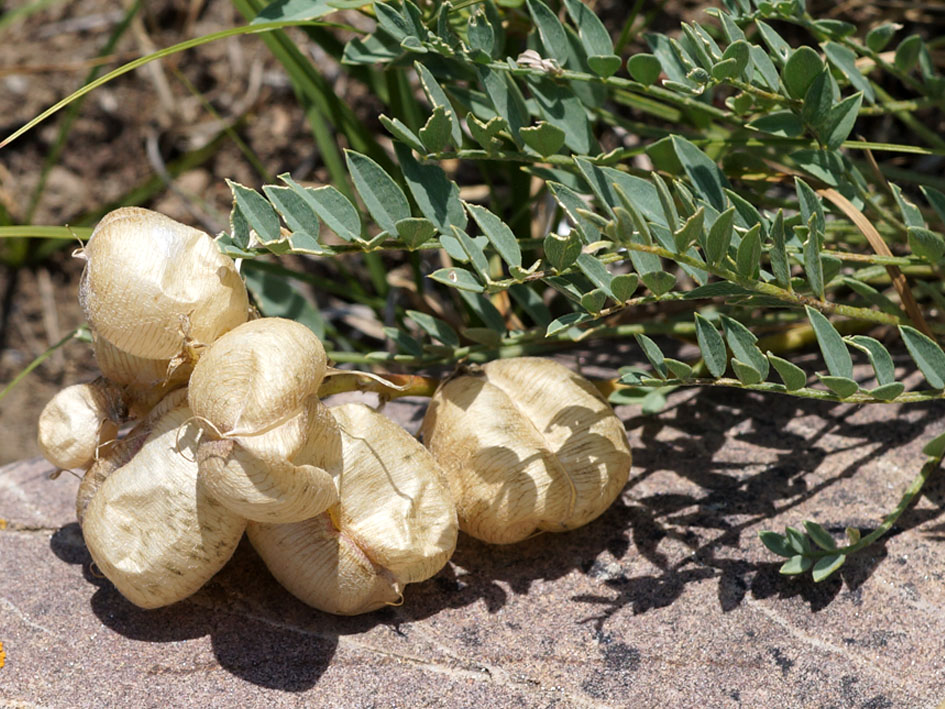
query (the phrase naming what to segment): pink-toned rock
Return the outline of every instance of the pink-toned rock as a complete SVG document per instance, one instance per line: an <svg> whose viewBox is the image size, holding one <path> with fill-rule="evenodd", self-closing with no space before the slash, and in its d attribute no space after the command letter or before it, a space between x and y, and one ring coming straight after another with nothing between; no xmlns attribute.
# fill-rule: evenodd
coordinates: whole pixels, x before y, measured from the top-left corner
<svg viewBox="0 0 945 709"><path fill-rule="evenodd" d="M410 587L403 606L355 618L335 618L305 607L276 585L245 542L229 565L193 598L170 608L145 612L124 601L105 580L95 576L71 510L76 481L68 475L50 482L47 464L33 460L0 469L0 637L7 660L0 670L0 706L468 707L935 707L945 695L945 482L937 472L924 498L904 515L887 541L860 554L823 584L777 574L778 561L759 544L757 531L817 519L839 538L845 526L872 527L891 509L923 461L921 445L940 430L940 410L932 405L857 408L732 392L679 390L661 415L642 418L635 409L621 408L634 450L634 469L622 499L591 525L567 534L545 535L509 547L490 547L463 536L452 563L432 580ZM421 408L394 403L385 411L414 429Z"/></svg>

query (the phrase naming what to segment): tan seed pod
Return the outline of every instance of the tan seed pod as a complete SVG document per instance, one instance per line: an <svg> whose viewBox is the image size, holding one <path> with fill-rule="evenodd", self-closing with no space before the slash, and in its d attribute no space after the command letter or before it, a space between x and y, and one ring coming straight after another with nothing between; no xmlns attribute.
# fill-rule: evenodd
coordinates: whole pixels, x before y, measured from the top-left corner
<svg viewBox="0 0 945 709"><path fill-rule="evenodd" d="M280 318L262 318L241 325L218 339L203 353L192 374L189 385L189 402L194 414L208 422L222 435L254 435L279 426L298 414L309 397L315 395L325 374L327 359L324 348L316 335L300 323Z"/></svg>
<svg viewBox="0 0 945 709"><path fill-rule="evenodd" d="M150 359L134 356L117 348L98 333L93 333L93 348L97 363L104 377L115 384L121 385L124 390L124 397L130 420L144 417L158 401L165 397L167 393L186 385L194 364L188 359L177 364L169 359Z"/></svg>
<svg viewBox="0 0 945 709"><path fill-rule="evenodd" d="M340 467L341 457L340 433L326 406L313 396L296 416L276 428L259 435L214 439L212 432L206 432L207 439L198 447L198 460L200 475L209 493L232 511L250 520L273 523L296 522L316 516L338 501L338 493L331 471Z"/></svg>
<svg viewBox="0 0 945 709"><path fill-rule="evenodd" d="M583 525L601 514L616 499L629 477L631 454L622 423L590 382L550 359L524 357L494 361L448 381L434 395L421 428L422 438L446 474L456 504L461 530L490 543L513 543L540 531L563 531Z"/></svg>
<svg viewBox="0 0 945 709"><path fill-rule="evenodd" d="M87 261L80 285L80 303L93 329L122 351L137 357L160 360L179 356L187 340L206 345L248 318L248 295L232 260L221 253L210 235L152 211L134 207L124 207L109 213L99 222L84 250Z"/></svg>
<svg viewBox="0 0 945 709"><path fill-rule="evenodd" d="M457 529L455 509L439 469L427 451L399 426L371 409L360 404L348 404L330 409L340 426L343 455L339 503L320 516L297 523L276 525L249 522L247 535L275 577L292 593L309 605L331 613L346 615L363 613L400 601L405 585L428 578L442 568L455 548Z"/></svg>
<svg viewBox="0 0 945 709"><path fill-rule="evenodd" d="M93 560L102 572L130 602L144 608L154 608L174 603L194 593L220 569L232 555L245 528L245 521L224 507L207 494L198 478L196 451L200 430L187 406L180 406L160 417L139 450L130 461L106 477L88 505L84 515L83 534Z"/></svg>
<svg viewBox="0 0 945 709"><path fill-rule="evenodd" d="M102 454L85 473L78 487L76 499L76 514L79 525L83 525L86 509L106 478L116 470L128 463L141 448L156 422L165 414L173 409L186 404L186 390L178 390L170 394L152 408L147 417L142 420L122 438L103 450Z"/></svg>
<svg viewBox="0 0 945 709"><path fill-rule="evenodd" d="M58 468L71 469L87 468L94 460L100 445L116 438L119 424L125 419L126 409L121 389L100 377L92 382L69 386L57 393L45 406L38 420L38 446L47 460Z"/></svg>

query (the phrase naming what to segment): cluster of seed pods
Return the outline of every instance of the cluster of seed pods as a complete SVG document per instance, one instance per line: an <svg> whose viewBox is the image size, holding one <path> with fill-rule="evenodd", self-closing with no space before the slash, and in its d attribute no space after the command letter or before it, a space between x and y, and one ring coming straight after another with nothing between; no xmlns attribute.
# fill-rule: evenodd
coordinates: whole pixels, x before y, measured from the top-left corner
<svg viewBox="0 0 945 709"><path fill-rule="evenodd" d="M565 531L599 516L624 488L632 461L622 424L591 383L551 360L524 358L495 361L447 379L435 393L421 428L425 446L382 414L360 403L328 407L318 396L323 380L332 373L321 341L302 324L278 318L251 319L247 294L234 263L220 252L211 236L148 210L123 207L102 219L82 253L87 261L79 293L103 376L94 382L67 387L47 405L39 421L39 443L49 461L59 467L85 470L77 496L77 516L94 563L125 597L141 607L154 608L178 601L196 592L229 560L244 532L276 579L303 602L330 613L354 614L401 602L405 585L429 578L444 566L454 550L459 529L490 543L511 543L543 531Z"/></svg>

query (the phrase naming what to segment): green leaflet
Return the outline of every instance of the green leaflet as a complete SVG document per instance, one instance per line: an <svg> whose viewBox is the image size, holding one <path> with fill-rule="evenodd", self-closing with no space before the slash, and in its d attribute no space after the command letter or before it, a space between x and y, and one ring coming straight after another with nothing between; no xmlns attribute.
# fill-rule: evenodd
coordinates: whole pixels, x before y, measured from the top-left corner
<svg viewBox="0 0 945 709"><path fill-rule="evenodd" d="M275 208L279 211L292 234L290 238L299 241L304 238L316 242L318 239L320 222L317 214L306 201L301 198L292 188L272 185L266 185L262 187L266 196Z"/></svg>
<svg viewBox="0 0 945 709"><path fill-rule="evenodd" d="M281 239L279 216L267 200L254 190L232 181L226 180L234 196L235 205L242 213L247 223L257 234L263 244L275 243Z"/></svg>
<svg viewBox="0 0 945 709"><path fill-rule="evenodd" d="M899 330L905 344L911 356L926 379L934 389L945 389L945 354L937 343L911 326L900 325Z"/></svg>
<svg viewBox="0 0 945 709"><path fill-rule="evenodd" d="M527 6L537 28L545 50L544 55L556 59L561 66L565 66L569 56L567 35L563 26L555 13L550 10L542 0L527 0Z"/></svg>
<svg viewBox="0 0 945 709"><path fill-rule="evenodd" d="M436 165L420 164L413 156L409 148L400 143L395 143L394 148L406 182L418 206L425 217L435 224L441 233L449 234L451 225L464 230L468 221L459 196L459 189L455 182L448 179L443 169Z"/></svg>
<svg viewBox="0 0 945 709"><path fill-rule="evenodd" d="M449 347L458 347L460 343L458 335L452 327L445 322L429 314L413 310L407 310L406 315L418 325L426 333Z"/></svg>
<svg viewBox="0 0 945 709"><path fill-rule="evenodd" d="M361 238L361 222L356 208L342 193L332 186L325 186L318 188L302 187L286 174L279 177L285 182L299 195L320 218L322 222L340 237L346 241L355 241Z"/></svg>
<svg viewBox="0 0 945 709"><path fill-rule="evenodd" d="M852 359L844 341L840 334L823 314L806 305L805 310L813 328L828 370L832 376L852 379L853 375Z"/></svg>
<svg viewBox="0 0 945 709"><path fill-rule="evenodd" d="M727 351L722 336L715 327L704 317L700 313L695 313L695 321L698 344L707 368L712 376L718 378L724 374L727 363Z"/></svg>
<svg viewBox="0 0 945 709"><path fill-rule="evenodd" d="M700 195L714 208L720 212L724 211L727 203L724 190L731 187L729 182L716 163L712 160L694 144L678 135L672 135L672 143L676 153L696 191Z"/></svg>
<svg viewBox="0 0 945 709"><path fill-rule="evenodd" d="M466 209L479 226L482 231L508 266L521 266L521 252L517 241L511 230L500 218L484 207L468 203L463 203Z"/></svg>
<svg viewBox="0 0 945 709"><path fill-rule="evenodd" d="M392 234L397 234L397 222L411 217L410 207L406 197L401 189L382 167L370 158L362 154L347 149L344 156L353 182L372 217L381 229Z"/></svg>

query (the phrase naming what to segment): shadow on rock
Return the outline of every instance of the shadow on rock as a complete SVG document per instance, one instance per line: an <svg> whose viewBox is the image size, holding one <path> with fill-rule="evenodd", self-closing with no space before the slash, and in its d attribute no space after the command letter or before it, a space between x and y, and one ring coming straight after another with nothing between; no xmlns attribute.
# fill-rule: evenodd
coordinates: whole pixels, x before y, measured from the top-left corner
<svg viewBox="0 0 945 709"><path fill-rule="evenodd" d="M229 565L194 596L168 607L146 610L131 604L105 579L98 574L82 539L80 525L73 523L56 530L51 539L51 548L57 557L70 564L82 564L85 579L97 587L90 600L91 609L106 627L132 640L157 643L176 642L209 636L215 657L222 668L256 685L287 691L304 691L315 685L330 663L337 645L337 635L330 632L313 633L305 627L298 627L253 609L253 598L233 598L228 588L231 584L242 585L246 580L235 579ZM244 541L231 563L241 567L257 565L255 587L261 585L258 576L269 577L260 561L240 559L254 554ZM209 669L154 665L146 671L150 674L178 674ZM323 616L291 599L310 616ZM287 594L270 578L273 593Z"/></svg>

